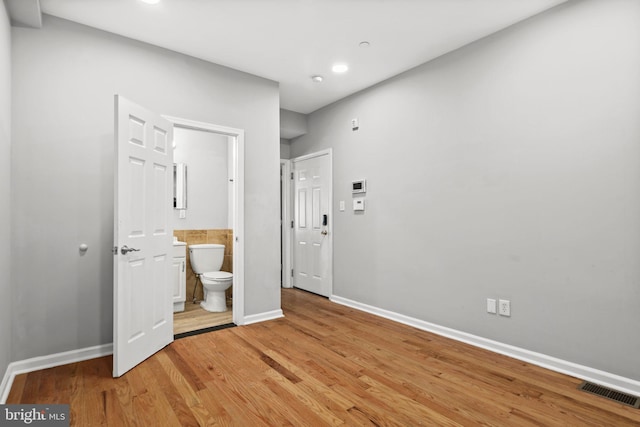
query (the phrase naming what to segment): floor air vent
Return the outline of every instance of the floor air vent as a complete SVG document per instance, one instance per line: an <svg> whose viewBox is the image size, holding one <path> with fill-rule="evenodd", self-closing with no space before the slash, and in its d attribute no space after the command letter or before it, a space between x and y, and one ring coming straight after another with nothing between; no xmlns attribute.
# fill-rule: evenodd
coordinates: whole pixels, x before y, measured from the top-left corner
<svg viewBox="0 0 640 427"><path fill-rule="evenodd" d="M592 383L585 381L577 388L589 393L593 394L633 407L637 409L640 408L640 398L605 387Z"/></svg>

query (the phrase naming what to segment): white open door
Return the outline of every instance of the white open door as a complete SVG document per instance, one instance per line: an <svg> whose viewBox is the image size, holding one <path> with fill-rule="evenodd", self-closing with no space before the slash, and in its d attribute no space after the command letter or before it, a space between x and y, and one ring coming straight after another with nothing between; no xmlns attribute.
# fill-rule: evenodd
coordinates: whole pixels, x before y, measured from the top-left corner
<svg viewBox="0 0 640 427"><path fill-rule="evenodd" d="M115 99L115 194L114 243L114 333L113 376L118 377L173 341L173 323L171 273L173 229L171 221L173 189L173 126L158 114L141 107L116 94Z"/></svg>
<svg viewBox="0 0 640 427"><path fill-rule="evenodd" d="M292 159L294 186L294 230L293 267L293 286L321 295L329 297L332 293L332 218L329 217L331 212L331 193L332 183L331 150Z"/></svg>

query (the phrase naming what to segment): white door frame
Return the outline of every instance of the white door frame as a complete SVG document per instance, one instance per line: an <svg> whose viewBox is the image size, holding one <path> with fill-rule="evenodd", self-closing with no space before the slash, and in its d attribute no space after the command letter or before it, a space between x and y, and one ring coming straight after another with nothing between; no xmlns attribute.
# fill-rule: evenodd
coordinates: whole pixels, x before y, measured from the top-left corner
<svg viewBox="0 0 640 427"><path fill-rule="evenodd" d="M233 294L232 309L233 323L240 326L245 324L244 305L244 130L186 119L168 116L163 116L168 120L173 123L174 127L222 134L231 137L233 178L233 185L231 206L233 210L233 216L231 222L234 236L233 245L233 281L232 290Z"/></svg>
<svg viewBox="0 0 640 427"><path fill-rule="evenodd" d="M293 288L291 275L292 267L292 227L291 225L293 216L292 213L292 192L291 161L287 159L280 159L281 179L281 236L282 246L281 250L282 264L282 288Z"/></svg>
<svg viewBox="0 0 640 427"><path fill-rule="evenodd" d="M329 252L328 267L331 280L331 289L330 294L333 295L333 225L335 218L333 207L333 165L332 148L327 149L297 157L289 160L290 170L290 177L293 170L293 164L296 162L327 155L329 160L329 186L328 205L329 219L327 228L329 241ZM293 220L293 215L292 211L294 206L294 199L295 195L291 184L291 180L288 181L290 185L289 198L289 213ZM292 269L294 265L293 261L293 233L290 231L291 238L288 242L289 262ZM293 283L290 278L291 287L293 287ZM290 269L289 275L292 274Z"/></svg>

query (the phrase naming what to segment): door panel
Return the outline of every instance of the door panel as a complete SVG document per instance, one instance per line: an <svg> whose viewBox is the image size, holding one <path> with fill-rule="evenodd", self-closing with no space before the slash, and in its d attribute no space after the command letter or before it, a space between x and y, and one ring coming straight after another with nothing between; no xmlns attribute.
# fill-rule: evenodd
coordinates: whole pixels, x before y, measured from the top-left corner
<svg viewBox="0 0 640 427"><path fill-rule="evenodd" d="M294 223L293 286L325 296L330 296L332 292L332 239L330 224L324 225L323 220L324 215L330 216L331 188L331 159L329 153L323 153L292 160L294 184Z"/></svg>
<svg viewBox="0 0 640 427"><path fill-rule="evenodd" d="M167 294L164 292L154 292L152 288L150 295L154 296L153 307L153 329L158 329L167 323L169 317L166 312L166 298ZM171 284L167 281L170 275L167 275L166 266L168 259L166 255L154 256L153 269L153 276L152 287L163 289L171 288Z"/></svg>
<svg viewBox="0 0 640 427"><path fill-rule="evenodd" d="M172 200L173 196L173 188L167 185L167 178L170 176L168 166L154 163L153 168L153 186L154 190L151 214L153 227L152 228L154 236L165 236L170 234L171 225L169 224L170 212L165 205L167 198ZM172 169L170 179L173 180Z"/></svg>
<svg viewBox="0 0 640 427"><path fill-rule="evenodd" d="M129 194L128 199L129 204L128 219L128 235L130 238L139 237L144 237L144 221L145 217L144 200L144 188L145 162L144 160L132 157L128 157L128 171L130 188L124 190L125 194L128 190Z"/></svg>
<svg viewBox="0 0 640 427"><path fill-rule="evenodd" d="M307 207L306 199L307 189L303 188L298 191L299 198L296 204L298 211L298 226L301 230L306 228L306 220L307 216L306 211L306 205Z"/></svg>
<svg viewBox="0 0 640 427"><path fill-rule="evenodd" d="M169 149L172 139L173 128L171 124L154 112L145 109L117 95L115 101L116 165L114 244L114 339L113 376L120 376L173 340L173 321L171 277L172 247L173 230L170 222L172 206L173 152ZM136 249L127 253L121 252L124 247Z"/></svg>

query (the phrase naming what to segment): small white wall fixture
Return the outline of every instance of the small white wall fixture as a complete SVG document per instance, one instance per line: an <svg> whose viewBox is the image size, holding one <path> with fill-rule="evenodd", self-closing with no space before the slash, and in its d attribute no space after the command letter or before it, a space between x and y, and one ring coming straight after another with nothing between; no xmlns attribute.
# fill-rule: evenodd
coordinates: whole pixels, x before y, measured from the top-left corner
<svg viewBox="0 0 640 427"><path fill-rule="evenodd" d="M200 131L215 133L228 136L230 139L231 149L229 166L232 170L230 174L232 180L231 185L230 209L233 213L230 219L230 225L233 231L233 283L232 287L233 297L232 317L235 325L245 325L244 306L244 178L244 130L208 123L175 117L163 116L168 120L173 123L175 127Z"/></svg>

